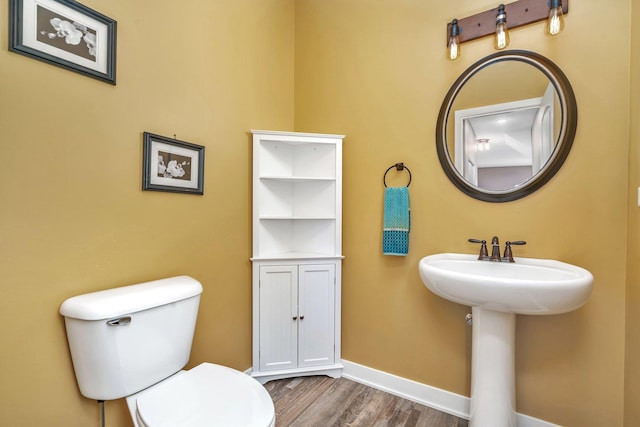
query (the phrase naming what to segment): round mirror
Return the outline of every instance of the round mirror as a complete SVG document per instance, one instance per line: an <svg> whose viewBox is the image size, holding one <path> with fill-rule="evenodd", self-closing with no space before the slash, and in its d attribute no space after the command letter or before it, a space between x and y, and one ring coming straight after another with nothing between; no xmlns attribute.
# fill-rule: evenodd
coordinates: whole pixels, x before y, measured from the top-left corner
<svg viewBox="0 0 640 427"><path fill-rule="evenodd" d="M505 51L490 55L473 64L455 81L444 99L438 118L436 132L436 144L439 160L448 178L464 193L477 199L490 202L504 202L519 199L541 188L560 168L571 149L577 125L577 107L574 93L566 76L552 61L538 54L526 51Z"/></svg>

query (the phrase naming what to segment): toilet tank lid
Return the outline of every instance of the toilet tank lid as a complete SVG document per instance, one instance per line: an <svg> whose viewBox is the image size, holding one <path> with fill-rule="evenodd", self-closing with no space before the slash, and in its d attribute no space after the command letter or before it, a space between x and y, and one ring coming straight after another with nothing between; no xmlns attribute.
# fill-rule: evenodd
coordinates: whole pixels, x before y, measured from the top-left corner
<svg viewBox="0 0 640 427"><path fill-rule="evenodd" d="M60 308L60 314L66 317L84 320L104 320L127 314L133 313L182 300L202 294L202 285L196 280L188 276L177 276L168 278L94 292L72 297L64 301Z"/></svg>

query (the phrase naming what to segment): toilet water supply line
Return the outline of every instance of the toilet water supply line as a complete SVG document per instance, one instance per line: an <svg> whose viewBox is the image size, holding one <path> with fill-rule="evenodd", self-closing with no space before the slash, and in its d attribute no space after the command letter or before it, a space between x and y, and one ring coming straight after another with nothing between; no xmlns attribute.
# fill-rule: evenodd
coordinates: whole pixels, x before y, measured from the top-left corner
<svg viewBox="0 0 640 427"><path fill-rule="evenodd" d="M104 400L100 400L96 401L98 402L100 406L101 422L101 427L105 427L105 415Z"/></svg>

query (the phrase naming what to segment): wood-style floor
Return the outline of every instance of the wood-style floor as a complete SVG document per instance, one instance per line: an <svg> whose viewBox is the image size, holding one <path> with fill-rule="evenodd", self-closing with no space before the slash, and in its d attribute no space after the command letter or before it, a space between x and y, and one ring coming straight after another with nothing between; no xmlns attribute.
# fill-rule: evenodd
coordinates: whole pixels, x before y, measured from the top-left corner
<svg viewBox="0 0 640 427"><path fill-rule="evenodd" d="M287 427L291 426L304 427L394 427L398 426L443 427L468 427L468 421L398 397L344 378L335 379L323 376L312 376L270 381L264 385L274 401L276 416L276 427Z"/></svg>

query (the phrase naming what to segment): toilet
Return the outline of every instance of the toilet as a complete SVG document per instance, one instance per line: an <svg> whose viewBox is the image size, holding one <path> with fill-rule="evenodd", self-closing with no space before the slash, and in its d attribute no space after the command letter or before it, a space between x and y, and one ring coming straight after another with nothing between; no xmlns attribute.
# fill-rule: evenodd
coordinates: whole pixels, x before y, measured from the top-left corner
<svg viewBox="0 0 640 427"><path fill-rule="evenodd" d="M182 370L189 360L202 287L198 281L188 276L180 276L110 289L72 297L63 302L59 313L64 316L69 346L77 382L82 396L99 401L125 398L135 427L198 427L202 426L247 427L275 427L275 409L269 394L264 387L249 375L228 367L205 362L189 370Z"/></svg>

